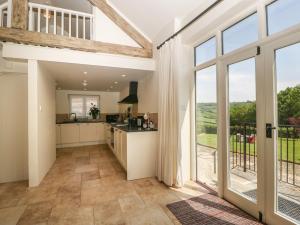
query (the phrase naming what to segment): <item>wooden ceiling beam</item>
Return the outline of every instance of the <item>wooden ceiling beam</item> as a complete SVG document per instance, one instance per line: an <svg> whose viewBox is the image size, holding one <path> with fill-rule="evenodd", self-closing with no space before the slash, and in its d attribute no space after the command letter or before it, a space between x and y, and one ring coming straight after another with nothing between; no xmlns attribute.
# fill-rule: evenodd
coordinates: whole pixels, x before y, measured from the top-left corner
<svg viewBox="0 0 300 225"><path fill-rule="evenodd" d="M106 0L89 0L90 3L98 8L109 18L119 27L142 47L146 49L152 49L152 43L150 42L142 35L132 26L121 16L108 4Z"/></svg>
<svg viewBox="0 0 300 225"><path fill-rule="evenodd" d="M89 40L80 39L76 38L44 33L34 32L18 29L10 28L6 28L0 27L0 40L4 41L35 45L52 47L61 48L68 48L74 50L84 51L91 52L97 52L113 54L117 54L137 57L152 58L152 49L147 49L135 47L121 45Z"/></svg>
<svg viewBox="0 0 300 225"><path fill-rule="evenodd" d="M12 0L12 20L11 24L12 28L20 29L25 30L27 29L28 9L28 0Z"/></svg>

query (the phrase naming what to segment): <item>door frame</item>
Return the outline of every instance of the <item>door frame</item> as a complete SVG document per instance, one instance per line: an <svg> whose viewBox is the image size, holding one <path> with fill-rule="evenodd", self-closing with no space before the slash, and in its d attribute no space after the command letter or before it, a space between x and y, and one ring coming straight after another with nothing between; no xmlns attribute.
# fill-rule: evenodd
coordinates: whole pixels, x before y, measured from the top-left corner
<svg viewBox="0 0 300 225"><path fill-rule="evenodd" d="M264 173L258 171L263 171L262 162L264 158L263 152L259 149L263 149L264 141L264 125L264 103L265 99L258 96L264 96L262 85L262 79L260 75L262 70L261 55L257 51L256 45L245 50L231 55L221 60L219 81L220 95L220 112L226 112L219 114L220 128L219 138L222 151L223 179L223 197L235 205L257 218L259 218L259 212L263 213L264 212L262 196L263 196L263 187ZM228 174L230 170L228 161L230 156L229 156L228 152L230 148L229 135L230 123L229 119L230 115L229 110L229 98L228 94L229 88L228 65L246 60L251 58L255 58L256 64L256 102L257 134L257 152L258 156L257 165L257 200L254 202L246 198L229 188L229 178Z"/></svg>
<svg viewBox="0 0 300 225"><path fill-rule="evenodd" d="M265 67L264 71L266 94L266 107L265 112L266 122L271 124L276 127L278 127L277 118L277 84L275 55L275 51L278 49L290 46L297 43L300 43L300 30L291 34L287 34L287 35L279 39L277 39L262 46L263 51L265 55L264 59L265 61ZM276 212L275 208L276 198L277 174L276 170L277 148L277 142L274 137L277 137L277 130L273 130L273 139L266 139L265 143L266 157L272 160L272 163L265 163L266 180L265 181L265 189L266 197L265 195L266 215L266 222L270 224L281 225L292 225L296 223L296 221L290 220L283 217L280 213Z"/></svg>

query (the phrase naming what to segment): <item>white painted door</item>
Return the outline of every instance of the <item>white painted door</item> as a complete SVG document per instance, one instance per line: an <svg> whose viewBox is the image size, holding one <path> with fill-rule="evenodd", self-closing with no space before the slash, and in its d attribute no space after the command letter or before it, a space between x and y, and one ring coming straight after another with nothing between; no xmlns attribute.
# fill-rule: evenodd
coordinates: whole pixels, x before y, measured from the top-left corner
<svg viewBox="0 0 300 225"><path fill-rule="evenodd" d="M272 42L264 47L266 68L265 71L266 95L266 123L270 124L269 136L266 140L266 159L265 163L266 177L265 183L266 203L266 222L269 224L279 225L292 224L300 224L300 127L300 47L300 32L296 32L278 40Z"/></svg>
<svg viewBox="0 0 300 225"><path fill-rule="evenodd" d="M222 71L219 84L221 86L220 93L220 111L223 112L219 121L221 129L219 136L220 143L217 143L224 149L221 154L223 171L219 175L219 180L223 180L223 193L226 199L258 218L263 209L263 185L262 181L264 172L261 167L263 158L262 152L264 140L264 123L263 119L264 109L263 87L262 76L259 76L260 64L260 56L257 55L257 47L252 49L232 55L222 60ZM242 110L247 110L247 117L242 117L239 112Z"/></svg>

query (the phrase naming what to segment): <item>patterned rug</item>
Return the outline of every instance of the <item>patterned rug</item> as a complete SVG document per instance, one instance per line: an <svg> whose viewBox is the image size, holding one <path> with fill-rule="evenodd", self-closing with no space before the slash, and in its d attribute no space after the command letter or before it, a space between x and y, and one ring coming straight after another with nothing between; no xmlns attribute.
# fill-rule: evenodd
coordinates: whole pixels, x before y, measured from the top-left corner
<svg viewBox="0 0 300 225"><path fill-rule="evenodd" d="M234 224L239 225L256 225L261 224L254 218L231 204L224 200L214 195L210 194L206 194L204 195L186 200L173 203L167 205L168 209L174 214L181 224L186 225L230 225Z"/></svg>

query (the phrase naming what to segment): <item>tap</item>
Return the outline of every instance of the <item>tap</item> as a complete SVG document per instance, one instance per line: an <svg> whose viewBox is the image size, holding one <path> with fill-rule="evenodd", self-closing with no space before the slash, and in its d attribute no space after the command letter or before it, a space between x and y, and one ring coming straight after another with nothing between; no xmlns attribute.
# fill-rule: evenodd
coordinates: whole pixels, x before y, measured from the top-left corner
<svg viewBox="0 0 300 225"><path fill-rule="evenodd" d="M70 113L70 119L72 115L75 115L74 121L76 122L77 121L77 117L76 113Z"/></svg>

